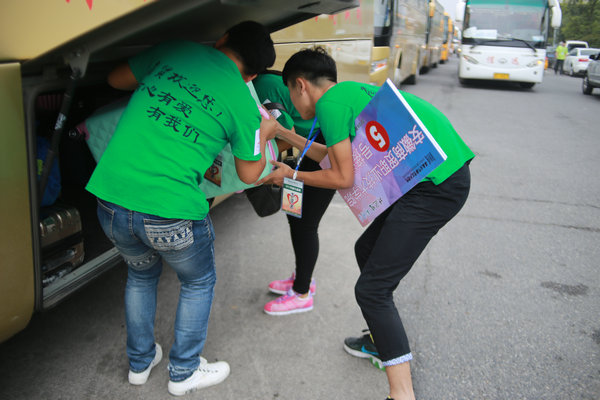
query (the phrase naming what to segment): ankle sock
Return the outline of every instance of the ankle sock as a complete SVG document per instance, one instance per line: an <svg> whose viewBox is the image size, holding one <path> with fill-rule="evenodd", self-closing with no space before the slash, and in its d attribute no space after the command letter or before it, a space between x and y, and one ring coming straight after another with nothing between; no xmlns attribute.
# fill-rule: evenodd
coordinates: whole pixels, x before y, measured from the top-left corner
<svg viewBox="0 0 600 400"><path fill-rule="evenodd" d="M310 298L310 294L309 294L306 296L305 297L301 297L302 295L298 293L294 292L296 295L297 299L299 299L301 301L306 301Z"/></svg>

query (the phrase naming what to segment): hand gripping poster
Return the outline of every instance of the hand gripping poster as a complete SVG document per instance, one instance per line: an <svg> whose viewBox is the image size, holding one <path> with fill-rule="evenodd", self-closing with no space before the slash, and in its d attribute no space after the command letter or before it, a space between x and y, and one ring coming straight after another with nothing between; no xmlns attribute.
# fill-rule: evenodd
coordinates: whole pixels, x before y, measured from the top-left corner
<svg viewBox="0 0 600 400"><path fill-rule="evenodd" d="M340 194L362 226L366 226L399 198L406 193L442 163L447 157L441 148L392 82L388 79L355 120L356 136L352 143L354 174L354 185L348 189L339 190ZM330 164L328 157L321 162L322 168L328 168Z"/></svg>

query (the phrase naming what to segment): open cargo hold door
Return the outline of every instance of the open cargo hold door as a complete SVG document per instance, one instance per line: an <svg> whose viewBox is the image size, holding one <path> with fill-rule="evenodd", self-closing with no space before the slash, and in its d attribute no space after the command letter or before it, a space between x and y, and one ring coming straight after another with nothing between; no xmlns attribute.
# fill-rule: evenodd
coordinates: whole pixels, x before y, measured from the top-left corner
<svg viewBox="0 0 600 400"><path fill-rule="evenodd" d="M41 233L45 219L35 200L39 198L34 165L35 153L31 143L35 143L36 104L40 97L53 90L64 95L69 81L74 77L81 82L77 84L73 95L77 98L87 91L90 77L99 71L104 74L106 67L135 54L143 49L163 41L182 38L210 44L218 39L228 27L245 20L254 20L266 25L271 32L324 13L334 13L358 6L358 0L297 1L263 0L248 1L238 0L157 0L88 31L22 64L26 129L30 146L29 177L31 196L31 229L33 235L36 309L45 309L51 307L119 262L120 258L115 248L103 249L98 255L87 250L92 241L83 242L86 248L84 263L49 283L45 281L44 270L48 268L42 257L47 237ZM65 114L60 117L62 123L67 124L81 121L69 121L72 117L64 106ZM83 238L87 237L89 222L82 213ZM77 212L68 212L68 220L77 220Z"/></svg>
<svg viewBox="0 0 600 400"><path fill-rule="evenodd" d="M2 187L2 197L0 213L3 228L0 232L0 253L2 269L0 284L0 342L4 341L14 333L24 328L29 322L34 306L34 295L33 262L29 200L30 196L29 191L27 171L27 149L26 138L21 134L24 132L20 67L18 63L0 63L0 120L3 128L0 137L0 180Z"/></svg>

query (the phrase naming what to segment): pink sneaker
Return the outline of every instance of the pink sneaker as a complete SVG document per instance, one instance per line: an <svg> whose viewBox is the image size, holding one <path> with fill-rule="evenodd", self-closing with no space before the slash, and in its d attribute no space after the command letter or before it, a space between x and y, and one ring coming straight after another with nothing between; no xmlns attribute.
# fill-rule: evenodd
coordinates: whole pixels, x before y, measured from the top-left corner
<svg viewBox="0 0 600 400"><path fill-rule="evenodd" d="M285 295L292 289L295 278L295 272L289 278L282 280L278 280L272 281L269 285L269 290L273 293L281 295ZM314 279L311 279L310 289L311 296L314 296L316 291L316 284Z"/></svg>
<svg viewBox="0 0 600 400"><path fill-rule="evenodd" d="M267 303L264 307L265 312L270 315L287 315L295 313L306 312L313 309L313 299L310 293L306 299L302 299L294 292L291 289L289 293L274 300Z"/></svg>

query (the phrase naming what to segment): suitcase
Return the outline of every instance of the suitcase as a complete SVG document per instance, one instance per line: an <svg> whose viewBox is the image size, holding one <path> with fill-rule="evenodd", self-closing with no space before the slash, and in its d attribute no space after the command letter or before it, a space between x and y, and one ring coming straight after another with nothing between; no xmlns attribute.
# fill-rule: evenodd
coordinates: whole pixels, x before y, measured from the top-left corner
<svg viewBox="0 0 600 400"><path fill-rule="evenodd" d="M73 270L82 264L84 259L84 250L81 218L77 209L69 206L55 206L44 208L42 210L40 225L40 231L42 250L42 261L43 287L45 287Z"/></svg>

